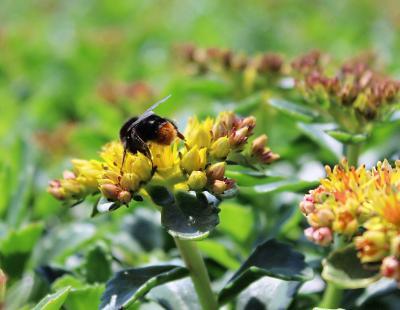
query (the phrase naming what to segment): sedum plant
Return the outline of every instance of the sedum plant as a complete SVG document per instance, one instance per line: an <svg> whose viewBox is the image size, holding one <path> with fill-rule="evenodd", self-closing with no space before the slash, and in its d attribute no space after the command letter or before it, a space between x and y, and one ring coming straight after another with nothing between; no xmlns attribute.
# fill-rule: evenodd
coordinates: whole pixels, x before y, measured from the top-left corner
<svg viewBox="0 0 400 310"><path fill-rule="evenodd" d="M250 138L257 123L254 117L240 117L231 112L221 112L216 119L208 118L201 122L195 117L191 118L184 133L185 142L175 139L171 145L162 145L152 142L148 144L151 155L151 159L140 153L133 154L128 152L123 162L124 151L122 143L118 141L111 142L105 145L100 152L100 160L86 160L78 159L72 160L72 170L64 172L62 179L50 181L48 190L53 196L69 205L73 205L91 195L100 195L93 214L116 210L122 206L127 206L134 201L141 201L148 198L161 213L161 222L165 229L173 236L187 269L174 266L160 266L144 270L133 269L125 273L120 273L108 282L102 301L102 308L111 309L128 306L139 298L138 292L122 283L126 281L138 281L137 276L145 279L148 272L158 277L155 282L164 277L170 281L190 274L200 303L204 309L217 309L218 302L211 288L207 270L194 241L205 238L219 222L219 205L222 200L234 196L238 188L234 180L227 177L225 173L227 166L233 164L258 169L277 160L279 156L266 146L267 136L262 135L254 139ZM298 270L292 275L285 277L302 279L310 276L301 254L294 254L299 262ZM220 293L220 302L225 302L234 296L231 285ZM269 242L269 246L292 252L285 245ZM249 265L236 275L235 279L243 276ZM145 286L148 290L152 282L148 282ZM233 292L240 292L236 287ZM128 280L125 276L134 277ZM260 248L261 253L266 249ZM125 289L132 290L126 293Z"/></svg>

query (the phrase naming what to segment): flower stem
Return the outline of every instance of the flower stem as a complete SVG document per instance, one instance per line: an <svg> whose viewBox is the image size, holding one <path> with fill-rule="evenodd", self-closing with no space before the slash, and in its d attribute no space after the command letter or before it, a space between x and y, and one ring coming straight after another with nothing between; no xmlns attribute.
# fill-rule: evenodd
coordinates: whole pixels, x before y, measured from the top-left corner
<svg viewBox="0 0 400 310"><path fill-rule="evenodd" d="M343 293L343 290L332 283L328 282L322 299L319 305L320 308L336 309L336 308L340 307L341 302Z"/></svg>
<svg viewBox="0 0 400 310"><path fill-rule="evenodd" d="M359 154L360 154L361 145L359 144L349 144L344 146L345 152L344 152L348 162L350 166L354 166L357 167L358 163Z"/></svg>
<svg viewBox="0 0 400 310"><path fill-rule="evenodd" d="M175 242L183 260L184 260L186 266L189 270L191 278L193 283L201 305L203 310L214 310L218 309L218 306L216 298L211 288L210 281L206 267L198 248L194 241L182 240L174 237Z"/></svg>
<svg viewBox="0 0 400 310"><path fill-rule="evenodd" d="M343 294L343 290L334 284L328 281L321 301L318 307L325 308L338 308L341 303ZM349 165L357 167L360 153L361 145L359 144L349 144L344 146L344 154L348 161ZM343 240L340 240L335 248L337 249L343 246Z"/></svg>

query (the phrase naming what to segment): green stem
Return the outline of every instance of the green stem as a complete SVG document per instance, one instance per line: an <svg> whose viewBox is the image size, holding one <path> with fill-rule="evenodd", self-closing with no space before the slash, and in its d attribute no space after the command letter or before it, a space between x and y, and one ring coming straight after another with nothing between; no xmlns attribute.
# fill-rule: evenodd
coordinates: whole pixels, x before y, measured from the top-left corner
<svg viewBox="0 0 400 310"><path fill-rule="evenodd" d="M174 237L175 242L183 260L184 260L186 266L189 270L191 278L198 296L202 309L207 310L214 310L218 309L218 306L216 298L211 288L210 281L207 270L201 255L195 242L195 241L182 240Z"/></svg>
<svg viewBox="0 0 400 310"><path fill-rule="evenodd" d="M341 304L343 294L343 290L334 284L328 281L321 301L318 307L331 309L338 308ZM361 144L350 144L344 146L344 154L348 161L349 165L357 167L358 163L359 156L360 154ZM343 240L339 240L335 247L337 249L343 246Z"/></svg>
<svg viewBox="0 0 400 310"><path fill-rule="evenodd" d="M320 308L336 309L336 308L340 307L343 293L343 290L332 283L328 282L322 299L319 305Z"/></svg>
<svg viewBox="0 0 400 310"><path fill-rule="evenodd" d="M345 155L347 159L350 166L354 166L357 167L358 163L358 159L360 154L361 144L349 144L344 146L345 150Z"/></svg>

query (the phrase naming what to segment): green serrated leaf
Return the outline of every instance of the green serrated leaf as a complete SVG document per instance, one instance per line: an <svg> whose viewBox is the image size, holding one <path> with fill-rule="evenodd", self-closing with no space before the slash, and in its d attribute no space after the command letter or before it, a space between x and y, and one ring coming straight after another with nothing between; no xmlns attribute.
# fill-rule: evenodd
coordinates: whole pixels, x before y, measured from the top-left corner
<svg viewBox="0 0 400 310"><path fill-rule="evenodd" d="M331 282L340 287L352 289L359 288L363 288L378 280L380 276L379 270L373 269L367 269L365 265L361 264L354 245L350 245L340 249L339 249L331 253L323 262L323 268L322 277L326 280Z"/></svg>
<svg viewBox="0 0 400 310"><path fill-rule="evenodd" d="M306 122L310 122L317 118L319 114L315 111L299 104L296 104L283 99L277 98L271 98L267 100L267 103L280 111L293 118L300 121Z"/></svg>
<svg viewBox="0 0 400 310"><path fill-rule="evenodd" d="M33 309L34 310L57 310L61 309L62 306L70 293L71 287L66 287L62 289L53 294L49 295L48 295L41 300Z"/></svg>
<svg viewBox="0 0 400 310"><path fill-rule="evenodd" d="M258 246L229 281L227 285L223 288L219 294L219 299L222 304L233 298L252 283L265 276L276 278L289 281L303 281L311 279L313 275L313 270L304 262L304 255L295 251L289 246L271 239Z"/></svg>
<svg viewBox="0 0 400 310"><path fill-rule="evenodd" d="M189 273L187 269L179 266L171 265L159 265L140 268L135 268L119 271L111 280L107 282L105 291L101 298L101 308L109 306L113 309L118 309L122 307L127 307L133 303L141 297L145 296L152 288L165 283L185 277Z"/></svg>
<svg viewBox="0 0 400 310"><path fill-rule="evenodd" d="M202 192L200 193L179 191L175 193L175 202L172 204L164 206L161 211L161 221L163 225L173 237L175 237L186 240L199 240L204 238L219 224L219 218L218 214L220 210L218 207L220 200L208 192Z"/></svg>

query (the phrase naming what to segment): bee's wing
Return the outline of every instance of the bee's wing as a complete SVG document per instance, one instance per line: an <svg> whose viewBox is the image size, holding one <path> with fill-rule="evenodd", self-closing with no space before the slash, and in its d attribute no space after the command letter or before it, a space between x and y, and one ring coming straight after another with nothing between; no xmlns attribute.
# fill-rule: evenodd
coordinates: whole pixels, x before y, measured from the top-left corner
<svg viewBox="0 0 400 310"><path fill-rule="evenodd" d="M170 95L167 96L155 103L150 107L141 115L140 115L136 121L135 121L129 126L128 131L132 129L134 127L140 122L148 117L153 114L153 110L158 106L169 99L172 96Z"/></svg>

